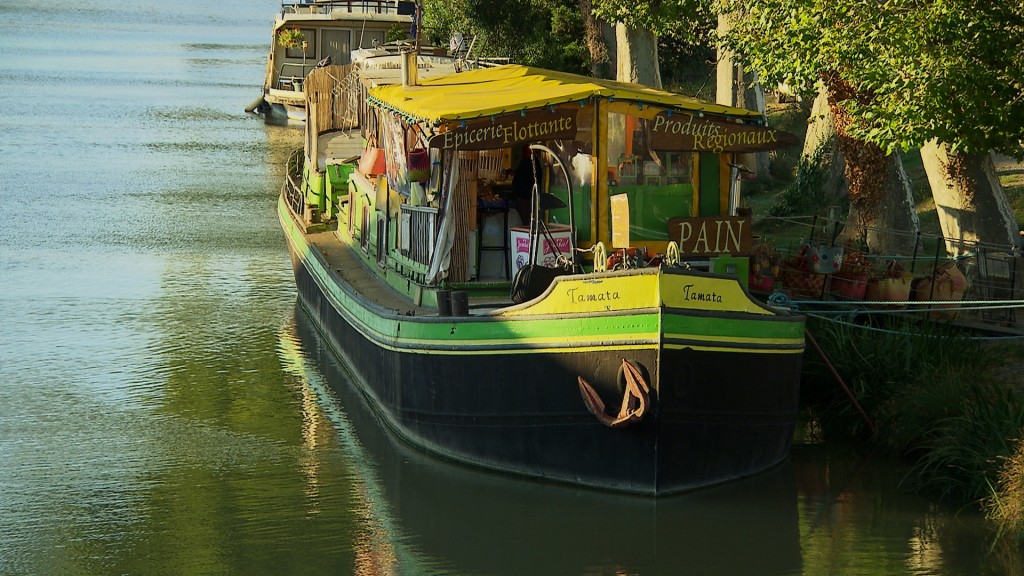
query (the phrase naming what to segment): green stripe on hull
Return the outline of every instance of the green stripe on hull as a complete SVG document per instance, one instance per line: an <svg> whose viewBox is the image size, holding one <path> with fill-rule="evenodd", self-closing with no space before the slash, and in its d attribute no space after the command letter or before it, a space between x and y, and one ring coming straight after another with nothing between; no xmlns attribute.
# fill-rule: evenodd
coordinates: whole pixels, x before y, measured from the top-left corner
<svg viewBox="0 0 1024 576"><path fill-rule="evenodd" d="M653 309L643 312L602 313L584 316L517 317L417 317L400 315L384 309L374 309L345 291L336 275L329 271L294 224L287 209L279 204L279 213L293 249L336 309L367 338L386 348L426 353L464 353L476 351L491 353L532 353L547 349L560 352L587 351L595 348L610 349L644 348L655 349L659 346L659 310Z"/></svg>
<svg viewBox="0 0 1024 576"><path fill-rule="evenodd" d="M746 351L762 353L798 353L803 351L803 323L799 317L718 313L659 308L573 315L448 317L408 316L371 305L346 291L340 279L310 245L282 201L278 202L279 216L293 249L334 307L366 338L387 349L429 354L505 353L510 354L628 349L685 348Z"/></svg>
<svg viewBox="0 0 1024 576"><path fill-rule="evenodd" d="M663 331L667 348L685 347L734 348L765 352L774 351L800 353L804 349L804 323L800 317L788 317L757 316L748 318L734 317L723 314L701 314L667 313L664 317Z"/></svg>

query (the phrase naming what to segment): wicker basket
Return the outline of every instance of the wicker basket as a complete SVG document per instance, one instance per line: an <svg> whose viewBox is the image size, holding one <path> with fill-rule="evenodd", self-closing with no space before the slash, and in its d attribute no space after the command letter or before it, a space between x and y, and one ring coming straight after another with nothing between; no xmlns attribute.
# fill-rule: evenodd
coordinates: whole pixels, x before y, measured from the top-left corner
<svg viewBox="0 0 1024 576"><path fill-rule="evenodd" d="M969 282L952 260L937 268L933 276L922 278L916 282L913 291L913 300L922 302L937 301L961 301L969 286ZM938 304L933 306L928 315L934 318L953 320L959 315L957 310L948 311L948 309L957 307L953 304L947 305Z"/></svg>
<svg viewBox="0 0 1024 576"><path fill-rule="evenodd" d="M882 273L868 281L865 292L865 300L877 302L904 302L909 301L913 278L912 274L905 271L896 261L892 261ZM896 308L904 308L906 304L889 306Z"/></svg>
<svg viewBox="0 0 1024 576"><path fill-rule="evenodd" d="M791 296L795 298L817 299L821 297L823 291L826 275L813 273L806 270L805 260L799 256L787 258L779 267L779 279L782 283L784 289L790 292Z"/></svg>

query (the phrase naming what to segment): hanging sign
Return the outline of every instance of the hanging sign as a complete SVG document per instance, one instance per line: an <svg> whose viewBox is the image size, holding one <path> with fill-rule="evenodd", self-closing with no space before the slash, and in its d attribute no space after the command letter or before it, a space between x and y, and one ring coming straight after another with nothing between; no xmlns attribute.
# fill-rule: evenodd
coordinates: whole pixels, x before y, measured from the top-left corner
<svg viewBox="0 0 1024 576"><path fill-rule="evenodd" d="M449 123L446 130L429 139L429 147L444 149L478 150L508 147L533 142L558 139L575 139L577 132L577 115L579 108L565 107L552 110L546 108L536 109L522 114L518 112L497 116L492 119L468 122L464 125L460 123Z"/></svg>
<svg viewBox="0 0 1024 576"><path fill-rule="evenodd" d="M647 121L652 139L652 148L659 150L687 150L716 153L731 152L759 152L799 144L799 138L790 133L753 124L730 122L690 113L676 112L671 116L665 111Z"/></svg>
<svg viewBox="0 0 1024 576"><path fill-rule="evenodd" d="M752 241L751 217L716 216L700 218L672 218L668 220L669 239L679 243L681 256L715 256L723 254L729 254L734 256L749 255L751 251Z"/></svg>
<svg viewBox="0 0 1024 576"><path fill-rule="evenodd" d="M610 206L612 225L612 246L616 248L630 247L629 199L627 194L623 193L610 196Z"/></svg>

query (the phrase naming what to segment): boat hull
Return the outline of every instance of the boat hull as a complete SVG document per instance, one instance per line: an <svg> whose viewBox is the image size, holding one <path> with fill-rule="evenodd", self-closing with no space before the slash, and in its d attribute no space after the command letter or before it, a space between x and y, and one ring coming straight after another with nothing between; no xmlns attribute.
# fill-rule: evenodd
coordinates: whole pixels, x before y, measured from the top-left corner
<svg viewBox="0 0 1024 576"><path fill-rule="evenodd" d="M532 316L458 318L404 315L363 302L328 267L316 248L305 242L284 208L278 210L287 233L300 302L338 355L353 372L362 390L386 424L408 443L439 456L490 469L599 489L650 495L687 491L756 474L781 462L787 456L797 408L802 339L778 338L777 345L719 336L713 344L682 334L705 331L719 320L707 312L660 307L578 315L548 313ZM590 383L614 413L618 410L624 384L621 368L624 358L640 368L652 390L649 411L640 422L625 428L604 427L587 409L577 384L580 376ZM754 320L790 337L803 327L801 318L766 315ZM743 324L751 319L735 317L723 321Z"/></svg>
<svg viewBox="0 0 1024 576"><path fill-rule="evenodd" d="M263 97L264 103L261 109L267 119L277 121L285 121L306 122L307 116L304 92L291 92L271 89Z"/></svg>

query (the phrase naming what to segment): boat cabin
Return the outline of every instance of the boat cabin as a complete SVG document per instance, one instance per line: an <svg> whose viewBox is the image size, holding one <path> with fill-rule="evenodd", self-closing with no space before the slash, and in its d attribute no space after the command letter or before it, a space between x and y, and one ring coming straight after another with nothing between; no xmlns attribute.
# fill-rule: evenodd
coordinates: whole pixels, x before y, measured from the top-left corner
<svg viewBox="0 0 1024 576"><path fill-rule="evenodd" d="M264 98L274 115L295 119L303 119L304 99L303 80L318 63L327 62L337 65L349 65L353 51L386 45L389 37L406 37L412 24L415 11L415 2L402 0L314 0L316 1L283 2L274 24L264 83Z"/></svg>
<svg viewBox="0 0 1024 576"><path fill-rule="evenodd" d="M570 271L595 271L653 265L667 254L713 271L736 273L744 282L751 241L750 218L739 210L737 154L778 148L796 142L795 136L767 127L761 114L641 86L516 65L506 65L429 79L414 85L396 84L369 89L368 102L375 112L361 125L364 147L358 159L334 159L327 151L337 134L328 117L307 127L307 199L324 222L334 222L383 269L406 280L407 293L416 303L437 287L462 288L506 294L519 271L530 264Z"/></svg>

